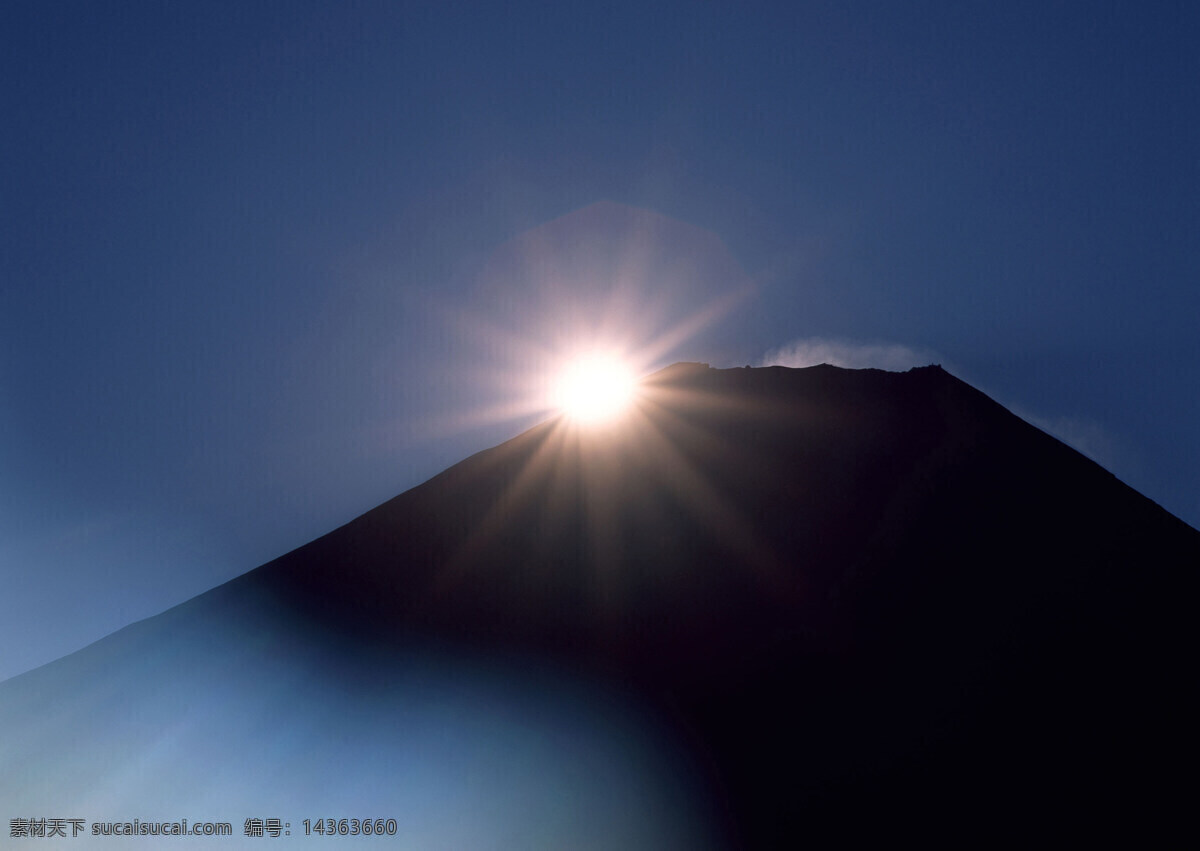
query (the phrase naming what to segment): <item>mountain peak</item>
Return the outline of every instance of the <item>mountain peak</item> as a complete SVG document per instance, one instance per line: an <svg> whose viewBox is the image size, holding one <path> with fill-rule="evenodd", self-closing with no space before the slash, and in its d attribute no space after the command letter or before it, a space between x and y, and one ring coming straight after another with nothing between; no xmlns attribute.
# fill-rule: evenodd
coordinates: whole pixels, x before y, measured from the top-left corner
<svg viewBox="0 0 1200 851"><path fill-rule="evenodd" d="M522 686L505 710L537 724L547 681L599 702L614 700L649 722L678 777L713 818L700 832L715 846L778 847L814 838L883 835L903 825L928 835L984 823L1025 831L1051 824L1098 835L1112 826L1083 817L1097 808L1137 829L1184 827L1190 811L1172 777L1185 775L1196 755L1185 743L1197 702L1180 686L1179 670L1190 670L1200 534L935 364L898 373L830 366L715 369L704 363L677 363L649 376L636 415L603 438L581 437L554 420L472 457L324 536L187 604L0 688L0 724L24 731L0 756L15 765L44 752L39 784L72 801L87 793L55 764L75 765L61 742L85 742L89 753L121 754L109 774L88 782L113 782L148 750L170 741L190 795L213 794L185 757L214 748L235 762L256 722L222 713L189 729L183 698L202 683L245 706L271 700L249 679L222 672L277 664L348 714L382 724L397 774L432 722L412 715L411 692L363 684L411 682L416 670ZM286 704L320 742L331 742L326 699L308 696ZM122 700L144 725L123 739L102 677L123 682ZM72 734L42 719L57 700L79 701L81 683L96 690L80 704ZM1 799L39 803L26 791L0 786ZM556 735L538 725L532 749ZM575 789L588 807L604 796Z"/></svg>

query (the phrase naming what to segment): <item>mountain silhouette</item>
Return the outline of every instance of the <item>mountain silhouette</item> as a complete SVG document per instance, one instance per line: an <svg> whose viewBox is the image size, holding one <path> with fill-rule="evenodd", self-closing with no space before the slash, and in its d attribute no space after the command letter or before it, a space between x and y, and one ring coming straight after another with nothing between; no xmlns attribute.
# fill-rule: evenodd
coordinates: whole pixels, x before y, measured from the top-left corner
<svg viewBox="0 0 1200 851"><path fill-rule="evenodd" d="M680 363L645 379L636 410L615 424L587 429L556 418L467 459L334 531L208 593L0 686L0 796L14 816L80 814L99 821L168 812L236 823L247 817L289 816L293 836L304 818L393 816L412 847L765 848L901 837L957 842L978 836L1092 838L1186 835L1197 703L1192 691L1200 534L1080 455L935 365L899 373L831 367L726 369Z"/></svg>

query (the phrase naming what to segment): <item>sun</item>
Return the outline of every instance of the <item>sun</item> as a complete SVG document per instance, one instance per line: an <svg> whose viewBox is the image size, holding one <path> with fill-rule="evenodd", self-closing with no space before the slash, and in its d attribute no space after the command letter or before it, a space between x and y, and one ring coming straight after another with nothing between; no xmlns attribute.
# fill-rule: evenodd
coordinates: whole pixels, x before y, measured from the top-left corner
<svg viewBox="0 0 1200 851"><path fill-rule="evenodd" d="M611 420L626 410L635 397L637 382L633 369L619 357L606 354L593 354L575 358L566 365L556 381L553 396L553 404L571 419L580 423L593 424Z"/></svg>

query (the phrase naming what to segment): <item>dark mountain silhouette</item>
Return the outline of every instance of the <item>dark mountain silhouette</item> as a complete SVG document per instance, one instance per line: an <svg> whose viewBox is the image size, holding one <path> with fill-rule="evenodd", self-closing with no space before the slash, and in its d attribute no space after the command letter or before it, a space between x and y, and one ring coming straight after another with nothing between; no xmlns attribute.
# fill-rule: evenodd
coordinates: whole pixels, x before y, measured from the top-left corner
<svg viewBox="0 0 1200 851"><path fill-rule="evenodd" d="M980 836L1101 838L1125 831L1144 839L1190 829L1195 619L1200 534L1073 451L936 366L897 373L829 367L719 370L683 363L651 376L629 421L588 431L553 420L478 454L320 538L203 596L0 686L0 799L43 816L74 808L100 820L148 806L224 807L211 820L280 815L303 818L404 814L399 831L419 847L796 847L801 843L905 837L958 842Z"/></svg>

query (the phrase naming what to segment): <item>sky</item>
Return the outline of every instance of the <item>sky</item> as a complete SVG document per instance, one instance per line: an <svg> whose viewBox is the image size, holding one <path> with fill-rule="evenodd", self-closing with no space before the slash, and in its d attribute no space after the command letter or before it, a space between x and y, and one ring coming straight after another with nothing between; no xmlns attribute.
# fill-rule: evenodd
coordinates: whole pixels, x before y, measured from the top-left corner
<svg viewBox="0 0 1200 851"><path fill-rule="evenodd" d="M459 2L7 2L0 6L0 632L0 680L54 659L264 563L548 416L543 389L556 363L577 350L604 345L631 356L645 372L683 359L727 366L829 362L894 369L937 362L1035 424L1067 441L1194 527L1200 518L1200 6L1184 2L473 3Z"/></svg>

